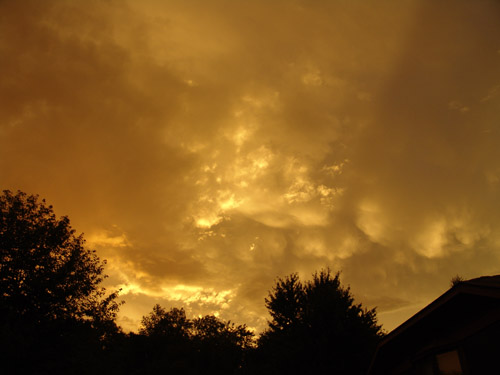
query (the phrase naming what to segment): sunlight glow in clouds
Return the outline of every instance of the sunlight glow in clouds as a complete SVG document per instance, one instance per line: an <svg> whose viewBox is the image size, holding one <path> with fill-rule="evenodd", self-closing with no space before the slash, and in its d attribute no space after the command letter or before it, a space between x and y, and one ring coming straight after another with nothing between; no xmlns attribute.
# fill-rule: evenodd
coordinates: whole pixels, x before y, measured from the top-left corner
<svg viewBox="0 0 500 375"><path fill-rule="evenodd" d="M458 274L467 278L500 273L500 53L500 3L493 1L386 0L374 5L368 1L260 1L236 2L227 0L117 1L7 0L0 3L0 65L4 78L0 83L0 164L2 188L37 193L55 207L57 213L69 216L75 229L108 261L107 289L122 288L121 325L134 330L156 302L169 307L182 307L195 316L211 313L261 330L267 322L264 300L276 277L298 271L304 279L323 266L342 271L342 279L368 307L379 306L381 321L388 330L447 288L450 278Z"/></svg>

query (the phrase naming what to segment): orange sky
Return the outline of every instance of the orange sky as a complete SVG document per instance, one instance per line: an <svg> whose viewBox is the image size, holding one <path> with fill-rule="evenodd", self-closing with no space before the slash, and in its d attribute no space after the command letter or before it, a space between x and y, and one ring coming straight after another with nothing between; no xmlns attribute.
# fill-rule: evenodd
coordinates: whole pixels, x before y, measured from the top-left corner
<svg viewBox="0 0 500 375"><path fill-rule="evenodd" d="M0 0L0 188L20 190L46 198L59 215L68 215L74 227L108 264L108 288L124 288L119 324L133 330L154 305L185 307L189 315L213 314L261 330L267 321L264 300L276 277L298 272L304 279L323 267L342 271L342 279L365 306L378 306L379 319L389 331L444 291L455 274L468 278L500 273L500 3L496 1L308 1L302 0L226 1L100 1Z"/></svg>

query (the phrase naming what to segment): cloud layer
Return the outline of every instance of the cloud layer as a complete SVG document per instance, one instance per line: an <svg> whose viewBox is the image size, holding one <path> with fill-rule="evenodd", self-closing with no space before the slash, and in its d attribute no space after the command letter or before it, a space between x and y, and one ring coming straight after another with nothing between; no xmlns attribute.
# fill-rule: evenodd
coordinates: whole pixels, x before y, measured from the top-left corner
<svg viewBox="0 0 500 375"><path fill-rule="evenodd" d="M214 313L261 330L267 318L263 301L275 278L297 271L305 278L323 266L342 271L342 277L363 304L379 307L379 318L388 330L447 288L452 275L468 277L500 273L499 259L500 241L500 115L500 7L496 1L382 1L375 6L367 2L319 1L176 1L108 2L89 1L6 1L0 2L0 66L4 77L0 82L0 186L40 194L64 214L108 262L109 288L121 287L125 301L119 322L127 329L134 329L155 303L186 308L190 314Z"/></svg>

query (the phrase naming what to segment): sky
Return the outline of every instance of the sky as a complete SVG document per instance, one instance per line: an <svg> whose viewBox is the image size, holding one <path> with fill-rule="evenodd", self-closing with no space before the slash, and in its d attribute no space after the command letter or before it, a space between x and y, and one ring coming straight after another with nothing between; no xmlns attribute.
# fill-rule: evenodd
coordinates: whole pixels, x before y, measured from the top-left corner
<svg viewBox="0 0 500 375"><path fill-rule="evenodd" d="M117 322L126 330L136 330L154 305L185 308L189 317L212 314L262 332L268 318L264 300L278 278L297 272L304 281L323 268L341 272L341 280L364 307L377 307L378 320L388 332L448 289L453 276L470 278L500 273L500 1L442 0L356 1L334 0L209 0L102 0L0 0L0 188L40 195L61 215L69 216L72 226L107 263L105 284L109 291L121 288L122 307Z"/></svg>

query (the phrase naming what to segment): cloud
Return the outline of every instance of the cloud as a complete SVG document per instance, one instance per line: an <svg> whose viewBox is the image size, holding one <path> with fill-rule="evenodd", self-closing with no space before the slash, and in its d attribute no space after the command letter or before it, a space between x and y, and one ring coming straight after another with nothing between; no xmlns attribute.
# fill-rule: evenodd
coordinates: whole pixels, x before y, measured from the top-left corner
<svg viewBox="0 0 500 375"><path fill-rule="evenodd" d="M419 305L438 295L456 273L471 277L499 272L497 254L500 246L498 192L500 179L498 117L500 74L498 4L493 1L476 2L384 1L375 7L367 2L296 1L250 2L153 1L131 2L3 1L0 7L2 70L4 78L0 83L0 181L3 187L41 194L62 214L66 214L108 263L109 287L123 287L125 301L120 320L131 330L155 303L188 308L194 314L219 313L222 317L263 329L266 318L264 298L276 278L297 271L305 278L324 266L342 270L342 277L365 302L387 312ZM404 317L387 314L388 328Z"/></svg>

